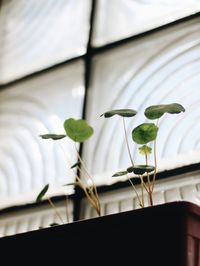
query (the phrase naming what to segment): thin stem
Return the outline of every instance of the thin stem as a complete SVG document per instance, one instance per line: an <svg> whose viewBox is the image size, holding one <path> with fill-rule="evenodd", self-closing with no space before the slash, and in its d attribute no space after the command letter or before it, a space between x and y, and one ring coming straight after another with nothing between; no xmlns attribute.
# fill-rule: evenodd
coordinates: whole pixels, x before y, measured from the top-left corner
<svg viewBox="0 0 200 266"><path fill-rule="evenodd" d="M79 153L75 143L74 142L76 151L79 161L80 161L83 168L85 172L89 178L92 182L92 184L94 189L95 195L95 199L97 200L97 204L99 212L98 215L100 212L100 203L98 194L96 186L93 179L89 173L84 162L81 157ZM80 166L79 169L80 171Z"/></svg>
<svg viewBox="0 0 200 266"><path fill-rule="evenodd" d="M148 187L148 194L150 206L154 205L153 204L152 193L151 189L151 185L150 176L148 172L147 173ZM148 164L148 157L147 153L145 153L145 157L146 167Z"/></svg>
<svg viewBox="0 0 200 266"><path fill-rule="evenodd" d="M141 185L141 195L142 201L141 199L142 203L141 207L143 208L144 206L144 188L143 183L145 182L142 182Z"/></svg>
<svg viewBox="0 0 200 266"><path fill-rule="evenodd" d="M134 191L135 191L137 199L138 199L140 207L142 205L139 195L135 187L135 186L129 177L127 176L128 179L132 186Z"/></svg>
<svg viewBox="0 0 200 266"><path fill-rule="evenodd" d="M47 198L48 201L51 206L55 211L56 214L62 223L64 224L64 222L62 218L57 210L56 206L54 204L50 198Z"/></svg>
<svg viewBox="0 0 200 266"><path fill-rule="evenodd" d="M126 143L129 156L130 160L132 164L133 167L134 165L134 163L131 155L130 148L128 141L127 132L126 128L125 121L124 117L122 117L123 122L123 126L125 137L125 139Z"/></svg>
<svg viewBox="0 0 200 266"><path fill-rule="evenodd" d="M156 138L154 141L154 165L155 169L154 167L154 172L152 184L152 188L151 190L153 193L155 181L157 172L157 153L156 148L157 150L156 143ZM157 121L157 127L158 125L158 119Z"/></svg>
<svg viewBox="0 0 200 266"><path fill-rule="evenodd" d="M66 214L66 219L68 224L70 222L69 215L69 207L68 209L69 205L69 201L68 196L67 194L65 200Z"/></svg>

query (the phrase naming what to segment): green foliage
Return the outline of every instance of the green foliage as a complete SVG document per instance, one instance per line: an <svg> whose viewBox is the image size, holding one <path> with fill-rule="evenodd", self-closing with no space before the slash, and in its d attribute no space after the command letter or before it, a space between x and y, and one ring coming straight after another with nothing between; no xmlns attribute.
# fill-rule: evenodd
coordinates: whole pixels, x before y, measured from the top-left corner
<svg viewBox="0 0 200 266"><path fill-rule="evenodd" d="M144 145L138 148L139 149L139 153L143 155L151 154L152 152L152 148L146 145Z"/></svg>
<svg viewBox="0 0 200 266"><path fill-rule="evenodd" d="M135 166L130 166L132 167L127 168L127 170L130 174L132 172L137 175L143 175L144 173L148 173L154 171L155 167L150 165L133 165Z"/></svg>
<svg viewBox="0 0 200 266"><path fill-rule="evenodd" d="M57 135L59 134L43 134L45 135L40 135L40 136L42 139L46 139L59 140L66 137L66 135L61 134Z"/></svg>
<svg viewBox="0 0 200 266"><path fill-rule="evenodd" d="M147 118L150 119L154 120L159 118L166 113L173 114L177 114L181 112L185 112L185 108L180 104L176 103L171 103L173 104L154 105L151 106L147 108L146 109L144 113Z"/></svg>
<svg viewBox="0 0 200 266"><path fill-rule="evenodd" d="M37 203L41 201L45 195L49 188L49 184L45 185L45 186L38 195L36 199L36 201Z"/></svg>
<svg viewBox="0 0 200 266"><path fill-rule="evenodd" d="M133 129L132 133L132 137L133 141L137 143L138 144L146 144L151 141L155 140L157 136L158 128L155 124L151 123L144 123L138 126L134 129Z"/></svg>
<svg viewBox="0 0 200 266"><path fill-rule="evenodd" d="M125 142L127 146L128 154L132 165L124 171L120 171L115 173L112 177L118 177L126 174L135 192L140 206L144 207L145 203L144 198L144 191L148 192L147 193L149 202L149 206L153 206L153 195L154 185L156 177L157 171L156 146L156 141L158 133L159 127L153 123L143 123L133 128L132 133L132 140L137 144L143 144L138 149L140 154L144 155L145 164L136 165L134 162L129 145L124 117L132 117L136 115L137 111L130 109L121 109L117 110L113 110L106 112L102 114L105 118L109 118L115 115L123 116L123 126L124 130ZM185 108L180 104L176 103L171 104L153 105L146 108L144 114L147 118L152 120L161 118L165 113L173 114L177 114L183 112L185 112ZM139 195L135 186L129 177L131 173L135 174L141 181L140 186L141 195ZM154 149L153 157L154 155L154 166L148 164L148 157L152 152L152 148L146 145L148 143L153 141L154 143L153 147ZM143 178L145 174L146 177L145 182Z"/></svg>
<svg viewBox="0 0 200 266"><path fill-rule="evenodd" d="M119 109L117 110L112 110L104 113L100 116L104 116L105 118L109 118L115 115L118 115L124 117L132 117L136 115L138 113L135 110L131 109Z"/></svg>
<svg viewBox="0 0 200 266"><path fill-rule="evenodd" d="M83 142L85 141L93 135L93 129L92 127L88 125L87 121L83 119L78 119L78 120L71 118L66 120L65 120L64 124L64 128L68 137L72 139L73 141L82 143Z"/></svg>
<svg viewBox="0 0 200 266"><path fill-rule="evenodd" d="M113 177L117 177L126 175L128 172L129 171L119 171L121 172L116 172L116 173L111 176Z"/></svg>

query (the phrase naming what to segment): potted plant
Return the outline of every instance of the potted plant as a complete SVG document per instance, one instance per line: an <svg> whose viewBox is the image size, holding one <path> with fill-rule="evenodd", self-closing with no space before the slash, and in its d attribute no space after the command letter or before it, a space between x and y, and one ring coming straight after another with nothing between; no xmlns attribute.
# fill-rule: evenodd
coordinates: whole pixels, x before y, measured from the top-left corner
<svg viewBox="0 0 200 266"><path fill-rule="evenodd" d="M130 165L123 171L117 172L112 176L117 176L126 174L129 179L138 199L140 209L105 216L101 216L100 203L96 187L89 173L85 173L91 182L91 186L84 185L79 176L76 180L75 184L81 187L89 201L97 211L99 217L34 231L0 239L0 244L3 258L4 256L4 250L14 248L18 251L24 250L29 256L33 253L28 247L32 245L37 258L47 263L51 262L54 257L59 264L65 260L73 261L76 266L79 263L85 263L90 265L97 264L107 264L108 262L121 264L152 265L199 266L200 262L199 248L200 246L200 207L194 204L187 202L174 202L153 206L153 191L155 184L157 169L156 151L155 151L157 134L159 129L158 124L150 123L143 123L135 127L132 132L132 137L133 141L141 145L138 150L144 155L145 163L141 165L137 165L132 158L128 142L124 118L127 117L132 117L136 115L136 111L128 109L120 109L106 112L101 115L107 118L116 115L122 116L127 147L130 159ZM67 119L64 124L66 135L49 134L42 135L43 138L52 138L54 141L67 136L76 142L86 141L92 134L94 130L83 120ZM175 104L151 106L145 110L145 116L149 119L157 119L166 113L178 113L186 111L180 104ZM148 157L152 149L148 143L154 141L154 165L148 165ZM129 174L137 175L140 181L140 186L141 194L139 194ZM77 150L78 162L71 166L73 170L76 166L81 171L80 165L85 168L84 172L87 172L85 165ZM37 200L40 201L48 190L48 184L38 195ZM144 206L144 193L148 193L149 206ZM84 139L79 136L84 132Z"/></svg>

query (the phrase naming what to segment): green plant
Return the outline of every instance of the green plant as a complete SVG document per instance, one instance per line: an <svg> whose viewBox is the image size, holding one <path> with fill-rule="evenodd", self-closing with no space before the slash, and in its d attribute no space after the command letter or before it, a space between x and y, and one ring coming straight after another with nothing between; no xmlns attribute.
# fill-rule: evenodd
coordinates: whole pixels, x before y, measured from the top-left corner
<svg viewBox="0 0 200 266"><path fill-rule="evenodd" d="M51 139L57 141L66 137L70 138L72 142L73 140L75 150L77 155L78 161L71 166L71 169L75 171L76 179L74 183L66 184L67 185L72 185L79 186L83 191L88 200L95 209L98 215L101 216L101 208L98 194L96 186L92 177L89 173L84 162L81 157L78 150L77 143L79 144L84 142L92 136L94 131L92 127L88 124L86 120L82 119L77 120L73 118L68 118L70 119L65 120L63 125L65 130L66 134L48 134L40 135L42 139ZM38 195L36 201L37 202L41 201L47 192L49 188L49 184L47 184L41 191ZM63 224L63 221L51 199L47 198L50 204L55 210L57 215ZM80 179L79 173L82 177ZM83 178L85 178L85 183Z"/></svg>
<svg viewBox="0 0 200 266"><path fill-rule="evenodd" d="M124 133L125 137L126 144L131 164L126 170L115 173L113 177L126 175L130 182L135 192L140 206L143 207L145 206L144 199L144 192L145 190L148 196L149 205L152 206L153 204L153 193L157 171L156 145L156 141L159 129L158 125L158 121L165 113L172 114L177 114L185 111L184 107L180 104L176 103L171 104L153 105L145 109L144 113L145 117L151 120L157 120L157 124L151 123L143 123L139 125L132 130L132 139L134 143L141 145L138 150L144 157L145 163L141 165L136 165L132 157L127 134L125 122L125 118L130 118L134 117L137 113L137 111L130 109L121 109L108 111L102 114L105 118L109 118L117 115L122 117ZM128 175L130 172L140 179L141 197L136 188L131 179ZM148 160L149 155L152 153L152 149L149 145L150 142L153 142L154 165L149 165Z"/></svg>

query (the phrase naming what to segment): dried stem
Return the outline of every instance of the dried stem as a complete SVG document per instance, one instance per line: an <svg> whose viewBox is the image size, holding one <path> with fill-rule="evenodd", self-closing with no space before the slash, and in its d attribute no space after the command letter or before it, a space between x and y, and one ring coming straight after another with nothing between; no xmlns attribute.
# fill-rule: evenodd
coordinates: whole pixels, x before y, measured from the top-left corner
<svg viewBox="0 0 200 266"><path fill-rule="evenodd" d="M56 214L62 223L64 224L64 222L62 218L57 210L56 206L54 204L50 198L47 198L48 201L51 206L55 211Z"/></svg>

